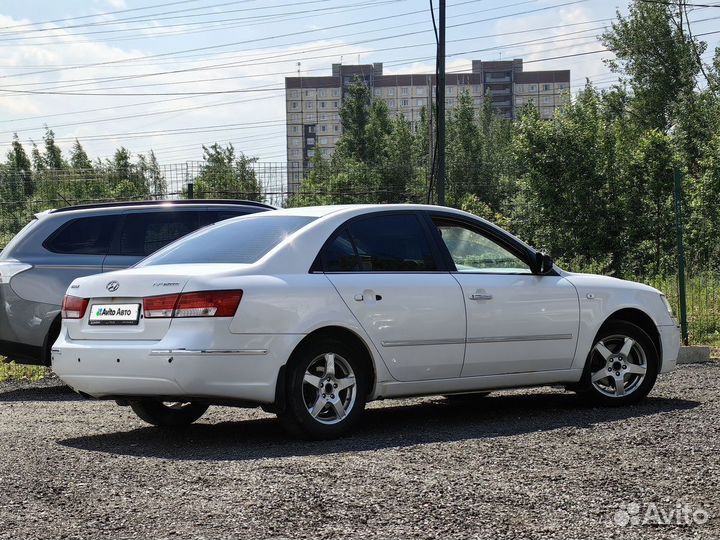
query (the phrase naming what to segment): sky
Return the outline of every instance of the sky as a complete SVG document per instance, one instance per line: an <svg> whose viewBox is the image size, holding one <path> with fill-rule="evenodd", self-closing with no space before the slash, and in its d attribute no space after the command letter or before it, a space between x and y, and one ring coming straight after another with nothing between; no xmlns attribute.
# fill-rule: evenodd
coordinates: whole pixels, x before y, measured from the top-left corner
<svg viewBox="0 0 720 540"><path fill-rule="evenodd" d="M0 153L5 154L15 132L24 145L41 144L45 126L52 128L65 155L77 137L92 158L109 158L120 145L137 154L153 150L161 163L180 163L202 159L202 145L232 142L237 150L266 162L285 161L285 124L284 77L330 75L332 62L346 64L384 62L384 73L434 73L434 37L428 0L55 0L0 0ZM573 91L581 88L587 78L605 88L616 80L602 61L610 54L593 52L603 48L596 38L615 16L616 10L627 12L626 1L582 0L447 0L447 71L469 70L472 59L490 60L524 58L526 70L570 69ZM695 34L718 30L719 10L694 9L691 18ZM705 37L712 50L718 43L719 33Z"/></svg>

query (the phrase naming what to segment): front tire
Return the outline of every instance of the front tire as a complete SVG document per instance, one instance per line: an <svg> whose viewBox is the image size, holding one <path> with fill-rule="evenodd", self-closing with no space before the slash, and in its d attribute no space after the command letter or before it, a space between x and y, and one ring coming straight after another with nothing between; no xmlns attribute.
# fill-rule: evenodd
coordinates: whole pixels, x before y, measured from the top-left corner
<svg viewBox="0 0 720 540"><path fill-rule="evenodd" d="M635 403L646 397L655 384L659 367L659 356L656 346L646 332L634 324L623 321L612 321L604 326L599 333L589 354L581 383L578 392L581 396L596 404L613 406Z"/></svg>
<svg viewBox="0 0 720 540"><path fill-rule="evenodd" d="M287 371L286 402L284 409L278 415L284 427L292 434L300 437L318 440L337 438L345 434L354 426L361 416L365 406L369 384L368 377L359 353L354 349L335 339L322 339L304 346L294 354Z"/></svg>
<svg viewBox="0 0 720 540"><path fill-rule="evenodd" d="M130 406L137 416L149 424L160 427L180 427L190 425L201 417L207 410L210 406L202 404L189 402L166 403L153 400L131 401Z"/></svg>

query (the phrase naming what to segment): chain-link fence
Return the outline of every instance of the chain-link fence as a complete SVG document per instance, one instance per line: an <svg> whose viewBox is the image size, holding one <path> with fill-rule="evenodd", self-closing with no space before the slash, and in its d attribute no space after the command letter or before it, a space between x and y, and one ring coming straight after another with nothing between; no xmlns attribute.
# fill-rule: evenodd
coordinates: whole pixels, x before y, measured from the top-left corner
<svg viewBox="0 0 720 540"><path fill-rule="evenodd" d="M395 171L347 167L340 171L316 170L311 176L305 171L289 168L286 163L257 163L249 160L235 165L192 162L145 167L131 166L119 168L108 165L85 170L0 171L0 249L37 213L47 209L98 202L192 198L199 199L246 199L265 202L281 207L317 204L426 202L431 199L428 168L411 164ZM652 208L638 211L643 215L617 215L611 195L600 199L592 193L564 193L561 185L551 196L524 191L518 182L487 182L483 174L469 175L462 171L462 181L450 174L447 180L447 203L489 219L556 257L560 265L568 270L604 273L645 282L664 290L678 314L680 303L674 198L672 190L662 198L651 199ZM720 342L720 275L717 257L697 247L690 237L687 243L688 258L686 292L689 334L693 342ZM566 198L566 205L560 210L552 206L554 198Z"/></svg>

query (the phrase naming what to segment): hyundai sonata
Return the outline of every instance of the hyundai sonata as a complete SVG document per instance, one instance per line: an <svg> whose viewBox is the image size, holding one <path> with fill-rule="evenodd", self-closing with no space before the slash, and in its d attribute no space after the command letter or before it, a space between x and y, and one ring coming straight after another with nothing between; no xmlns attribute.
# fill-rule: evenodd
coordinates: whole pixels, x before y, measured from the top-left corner
<svg viewBox="0 0 720 540"><path fill-rule="evenodd" d="M130 269L77 279L70 286L63 304L61 333L52 350L52 368L67 384L86 397L114 400L130 407L144 420L157 426L180 426L197 420L210 405L259 406L276 413L291 432L315 439L342 435L357 422L368 400L437 394L458 395L525 386L562 385L604 405L635 403L649 393L659 373L674 369L681 339L666 297L649 286L602 276L568 273L555 266L549 258L493 224L465 212L442 207L414 205L357 205L285 209L232 219L197 231L167 246Z"/></svg>

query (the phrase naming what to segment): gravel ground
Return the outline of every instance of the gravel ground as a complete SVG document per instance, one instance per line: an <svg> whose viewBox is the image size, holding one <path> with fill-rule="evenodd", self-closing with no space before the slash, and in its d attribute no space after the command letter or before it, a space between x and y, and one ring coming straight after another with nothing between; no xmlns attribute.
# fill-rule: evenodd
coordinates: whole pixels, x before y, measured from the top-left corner
<svg viewBox="0 0 720 540"><path fill-rule="evenodd" d="M216 407L187 431L170 433L145 426L128 410L112 403L80 400L54 378L37 383L0 383L0 538L384 538L720 538L720 443L719 412L720 363L714 363L683 366L670 375L662 376L650 397L640 405L616 410L582 407L572 394L550 389L505 392L459 405L439 397L373 403L357 435L342 440L318 444L287 439L275 418L260 411ZM664 524L669 512L682 516L687 507L702 523Z"/></svg>

